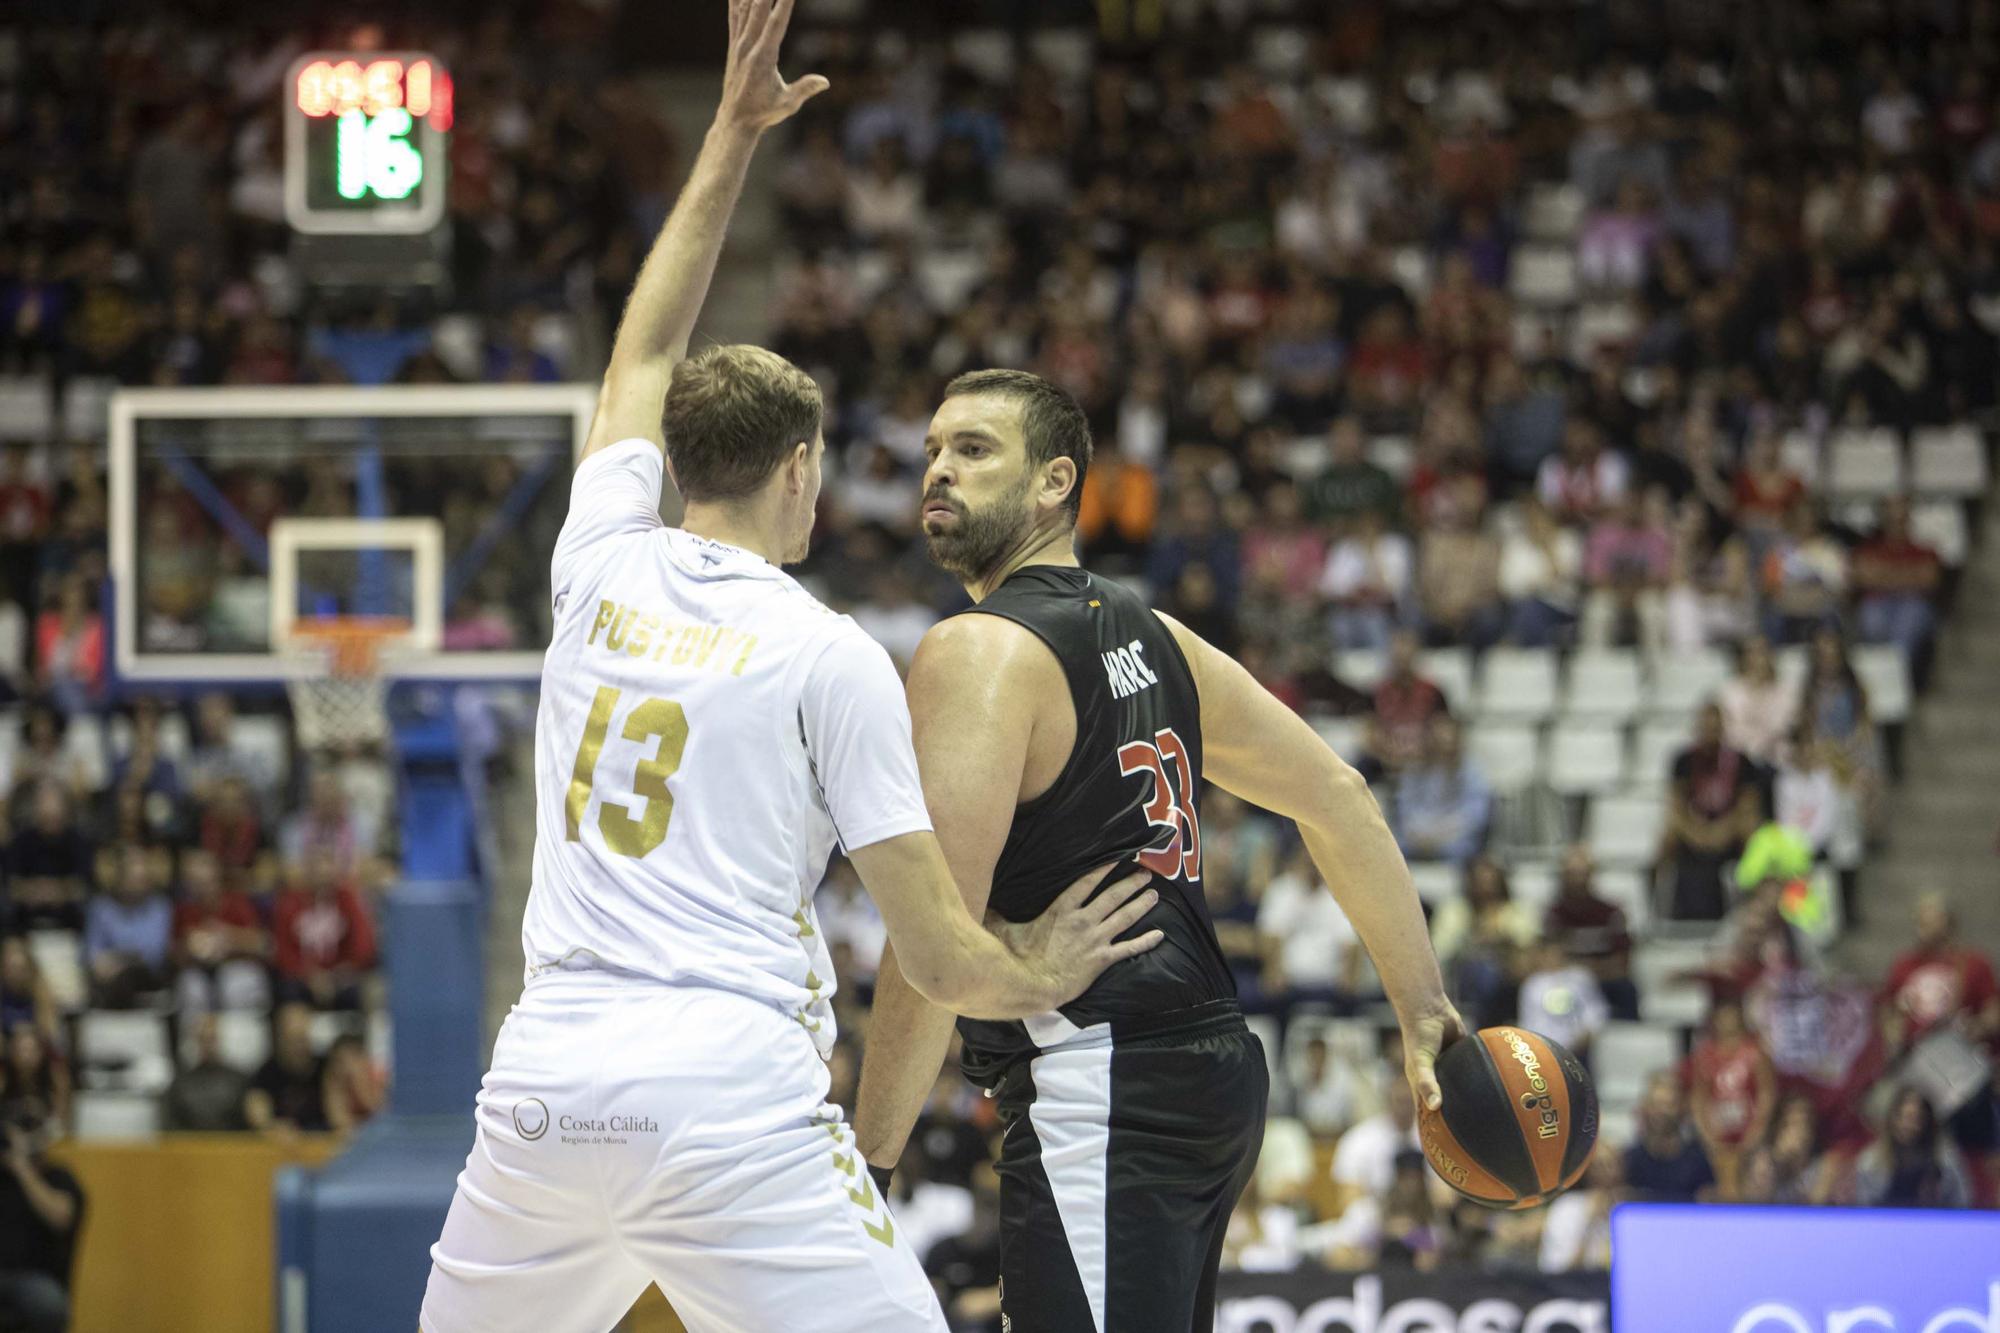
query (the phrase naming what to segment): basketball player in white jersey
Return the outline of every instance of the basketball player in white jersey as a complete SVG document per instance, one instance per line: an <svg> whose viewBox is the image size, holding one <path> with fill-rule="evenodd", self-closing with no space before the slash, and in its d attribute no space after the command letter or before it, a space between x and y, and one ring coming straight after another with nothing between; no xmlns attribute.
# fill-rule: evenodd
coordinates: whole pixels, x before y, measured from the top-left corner
<svg viewBox="0 0 2000 1333"><path fill-rule="evenodd" d="M827 1094L834 977L810 904L832 844L840 841L878 905L907 977L932 1002L973 1016L1020 1018L1074 998L1109 964L1153 947L1157 931L1118 940L1157 899L1133 879L1089 898L1103 872L1080 879L1045 916L996 937L969 916L930 828L900 683L885 652L780 570L804 555L820 482L820 395L812 380L771 352L725 346L682 360L756 141L827 85L816 75L786 85L776 59L793 0L730 0L730 47L721 108L675 209L639 275L617 338L551 570L555 615L537 715L537 821L532 890L523 931L529 978L502 1030L477 1105L475 1142L438 1244L420 1321L424 1333L604 1333L656 1281L693 1333L893 1333L946 1328L934 1295ZM664 447L687 508L680 530L660 522Z"/></svg>

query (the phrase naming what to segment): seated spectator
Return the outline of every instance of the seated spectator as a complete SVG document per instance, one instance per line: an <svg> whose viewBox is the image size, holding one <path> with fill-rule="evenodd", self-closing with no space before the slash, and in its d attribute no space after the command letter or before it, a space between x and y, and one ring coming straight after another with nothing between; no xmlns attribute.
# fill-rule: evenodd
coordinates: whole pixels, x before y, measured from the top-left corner
<svg viewBox="0 0 2000 1333"><path fill-rule="evenodd" d="M1776 1082L1770 1059L1755 1034L1748 1029L1740 1000L1722 997L1711 1008L1707 1033L1696 1043L1688 1065L1694 1127L1714 1167L1720 1196L1727 1201L1740 1197L1740 1174L1745 1150L1762 1141L1776 1104Z"/></svg>
<svg viewBox="0 0 2000 1333"><path fill-rule="evenodd" d="M359 1037L346 1032L335 1039L327 1051L324 1061L325 1108L330 1131L344 1133L366 1122L381 1110L385 1100L384 1086Z"/></svg>
<svg viewBox="0 0 2000 1333"><path fill-rule="evenodd" d="M1624 909L1599 896L1594 889L1595 862L1587 845L1575 844L1564 854L1557 895L1546 910L1541 926L1542 936L1559 946L1565 958L1590 969L1615 1018L1635 1022L1639 1016L1638 992L1631 976L1632 941Z"/></svg>
<svg viewBox="0 0 2000 1333"><path fill-rule="evenodd" d="M1430 520L1422 533L1416 582L1417 602L1428 640L1438 645L1459 644L1481 650L1496 642L1504 626L1504 613L1498 581L1500 554L1498 543L1480 528L1478 512L1454 505Z"/></svg>
<svg viewBox="0 0 2000 1333"><path fill-rule="evenodd" d="M329 853L323 848L309 854L293 883L278 895L273 911L274 955L280 998L306 1002L323 1009L358 1009L364 1005L363 982L376 960L376 935L369 908L351 882L342 880Z"/></svg>
<svg viewBox="0 0 2000 1333"><path fill-rule="evenodd" d="M1869 643L1892 643L1902 651L1919 683L1924 679L1936 631L1936 602L1944 570L1936 550L1911 536L1909 501L1896 496L1883 503L1880 527L1854 553L1853 586L1856 595L1859 637Z"/></svg>
<svg viewBox="0 0 2000 1333"><path fill-rule="evenodd" d="M1343 1210L1358 1198L1366 1197L1378 1200L1386 1196L1394 1182L1398 1155L1409 1150L1422 1151L1417 1129L1415 1099L1398 1065L1391 1061L1383 1076L1383 1110L1355 1124L1341 1137L1331 1164L1331 1175L1341 1194Z"/></svg>
<svg viewBox="0 0 2000 1333"><path fill-rule="evenodd" d="M1762 557L1760 584L1764 599L1764 635L1780 645L1804 642L1818 630L1837 623L1848 581L1846 552L1824 531L1810 499L1800 498L1789 509L1782 530L1775 535Z"/></svg>
<svg viewBox="0 0 2000 1333"><path fill-rule="evenodd" d="M154 880L149 860L143 848L125 847L116 854L116 871L110 893L96 895L89 903L85 950L94 1006L119 1010L134 1007L144 995L164 989L168 985L174 909Z"/></svg>
<svg viewBox="0 0 2000 1333"><path fill-rule="evenodd" d="M164 1095L162 1105L162 1127L169 1131L204 1132L236 1132L249 1128L245 1113L245 1104L251 1081L244 1073L223 1061L220 1052L218 1019L212 1011L193 1016L195 1057L174 1079Z"/></svg>
<svg viewBox="0 0 2000 1333"><path fill-rule="evenodd" d="M1323 532L1305 522L1299 490L1289 482L1275 483L1265 494L1261 521L1245 535L1242 554L1246 582L1292 603L1311 599L1326 562L1327 546Z"/></svg>
<svg viewBox="0 0 2000 1333"><path fill-rule="evenodd" d="M1612 291L1630 291L1641 287L1648 275L1653 249L1662 232L1654 202L1643 184L1629 179L1619 185L1612 207L1597 211L1586 219L1577 239L1577 270L1579 279L1589 288Z"/></svg>
<svg viewBox="0 0 2000 1333"><path fill-rule="evenodd" d="M1555 644L1577 623L1577 590L1581 579L1583 543L1574 531L1561 525L1537 496L1529 495L1520 503L1521 527L1503 538L1498 575L1499 589L1508 604L1508 640L1520 647L1546 647Z"/></svg>
<svg viewBox="0 0 2000 1333"><path fill-rule="evenodd" d="M310 776L305 806L285 821L279 836L279 852L285 864L302 864L312 850L325 848L331 855L341 875L352 878L361 876L366 863L380 854L380 823L369 809L353 807L337 773L331 766L318 766Z"/></svg>
<svg viewBox="0 0 2000 1333"><path fill-rule="evenodd" d="M1491 814L1493 792L1473 760L1463 750L1461 728L1449 714L1431 718L1424 757L1399 775L1395 795L1395 829L1398 843L1408 859L1463 863L1483 846Z"/></svg>
<svg viewBox="0 0 2000 1333"><path fill-rule="evenodd" d="M1744 842L1761 821L1760 794L1751 761L1724 742L1721 708L1710 702L1698 714L1695 744L1678 755L1673 764L1664 852L1672 886L1669 915L1678 920L1719 920L1724 914L1723 866L1741 853Z"/></svg>
<svg viewBox="0 0 2000 1333"><path fill-rule="evenodd" d="M0 1123L27 1118L49 1121L54 1126L68 1126L72 1116L72 1084L67 1064L60 1057L58 1046L44 1040L32 1024L18 1023L5 1032L4 1061L0 1061Z"/></svg>
<svg viewBox="0 0 2000 1333"><path fill-rule="evenodd" d="M1567 959L1560 945L1547 939L1530 951L1527 973L1520 984L1517 1024L1568 1048L1588 1065L1591 1043L1610 1018L1610 1009L1591 969Z"/></svg>
<svg viewBox="0 0 2000 1333"><path fill-rule="evenodd" d="M60 710L72 714L90 707L103 691L105 664L105 640L102 618L93 606L90 585L80 572L60 581L56 604L38 617L36 627L37 681Z"/></svg>
<svg viewBox="0 0 2000 1333"><path fill-rule="evenodd" d="M0 1031L11 1030L17 1023L32 1026L47 1043L54 1043L59 1037L59 1016L55 1000L24 935L12 933L0 937Z"/></svg>
<svg viewBox="0 0 2000 1333"><path fill-rule="evenodd" d="M1108 558L1130 559L1143 556L1154 536L1160 509L1160 484L1155 468L1130 456L1114 439L1095 453L1085 479L1077 522L1078 533L1093 562Z"/></svg>
<svg viewBox="0 0 2000 1333"><path fill-rule="evenodd" d="M85 1195L75 1176L45 1155L56 1127L43 1117L16 1116L0 1123L0 1136L4 1136L4 1155L0 1155L0 1327L35 1333L60 1333L69 1326L71 1281L75 1246L85 1215Z"/></svg>
<svg viewBox="0 0 2000 1333"><path fill-rule="evenodd" d="M1816 862L1831 866L1840 877L1844 925L1851 927L1861 922L1856 871L1863 852L1863 831L1855 793L1840 749L1820 740L1809 719L1799 719L1788 742L1780 748L1773 786L1773 819L1804 838Z"/></svg>
<svg viewBox="0 0 2000 1333"><path fill-rule="evenodd" d="M1882 984L1879 996L1884 1032L1893 1048L1902 1049L1945 1027L1954 1027L1974 1042L2000 1045L2000 990L1990 958L1957 938L1954 917L1945 894L1933 892L1919 896L1914 909L1916 936L1914 944L1894 961Z"/></svg>
<svg viewBox="0 0 2000 1333"><path fill-rule="evenodd" d="M1431 917L1432 944L1450 994L1471 1027L1477 1029L1513 1021L1518 985L1527 951L1539 936L1534 922L1521 905L1512 899L1506 874L1492 858L1484 855L1473 858L1465 868L1462 893L1442 903Z"/></svg>
<svg viewBox="0 0 2000 1333"><path fill-rule="evenodd" d="M201 848L190 848L181 855L181 900L175 908L173 958L178 971L178 989L183 1010L199 1013L220 1009L261 1009L269 1004L269 938L247 893L225 887L216 857Z"/></svg>
<svg viewBox="0 0 2000 1333"><path fill-rule="evenodd" d="M1388 530L1380 512L1368 509L1356 517L1350 530L1332 544L1319 584L1319 593L1329 603L1329 627L1336 649L1379 649L1389 643L1412 588L1413 559L1410 541L1400 533Z"/></svg>
<svg viewBox="0 0 2000 1333"><path fill-rule="evenodd" d="M1747 533L1758 555L1783 530L1786 520L1800 502L1807 499L1807 489L1800 477L1782 462L1780 435L1774 425L1766 423L1753 430L1746 446L1743 461L1732 482L1733 513L1736 523Z"/></svg>
<svg viewBox="0 0 2000 1333"><path fill-rule="evenodd" d="M1327 886L1321 880L1302 845L1294 851L1283 872L1273 878L1263 893L1257 915L1257 930L1264 947L1263 989L1267 998L1314 999L1339 1003L1350 1002L1366 983L1367 959L1356 931Z"/></svg>
<svg viewBox="0 0 2000 1333"><path fill-rule="evenodd" d="M1609 502L1589 530L1583 562L1583 578L1588 589L1584 600L1581 639L1586 646L1597 648L1635 644L1657 654L1665 643L1665 591L1668 581L1673 547L1664 492L1654 490L1641 500L1627 492Z"/></svg>
<svg viewBox="0 0 2000 1333"><path fill-rule="evenodd" d="M197 801L207 802L226 778L239 778L250 792L276 792L279 774L272 770L268 758L244 744L235 726L235 707L228 695L219 692L203 695L196 704L193 744L186 767L189 794Z"/></svg>
<svg viewBox="0 0 2000 1333"><path fill-rule="evenodd" d="M1317 1034L1307 1038L1295 1069L1291 1071L1288 1080L1292 1091L1292 1114L1317 1138L1331 1141L1356 1121L1365 1087L1365 1075L1348 1060L1335 1058L1326 1037Z"/></svg>
<svg viewBox="0 0 2000 1333"><path fill-rule="evenodd" d="M1562 523L1585 524L1594 521L1605 508L1623 496L1628 487L1628 469L1621 456L1604 448L1600 425L1586 416L1571 414L1565 425L1561 451L1545 460L1538 471L1536 489L1541 501Z"/></svg>
<svg viewBox="0 0 2000 1333"><path fill-rule="evenodd" d="M1532 486L1543 463L1560 449L1567 410L1566 399L1558 387L1527 379L1514 357L1497 353L1490 362L1485 388L1485 451L1505 477L1507 492Z"/></svg>
<svg viewBox="0 0 2000 1333"><path fill-rule="evenodd" d="M1325 470L1306 484L1303 497L1306 516L1314 523L1338 530L1369 513L1379 514L1387 525L1398 517L1401 507L1400 489L1390 473L1367 457L1367 439L1360 419L1344 415L1334 421L1328 432L1329 461Z"/></svg>
<svg viewBox="0 0 2000 1333"><path fill-rule="evenodd" d="M1839 1173L1837 1165L1821 1158L1817 1120L1810 1097L1794 1093L1780 1099L1772 1127L1765 1141L1752 1147L1744 1158L1739 1177L1737 1198L1739 1202L1790 1205L1823 1204L1829 1201L1828 1192Z"/></svg>
<svg viewBox="0 0 2000 1333"><path fill-rule="evenodd" d="M1680 1083L1672 1073L1660 1072L1650 1078L1639 1112L1638 1136L1624 1154L1624 1174L1633 1199L1640 1201L1685 1203L1707 1198L1716 1180L1706 1151L1689 1129Z"/></svg>
<svg viewBox="0 0 2000 1333"><path fill-rule="evenodd" d="M1800 693L1800 717L1810 722L1816 736L1835 750L1834 760L1843 773L1843 783L1855 800L1864 830L1874 825L1882 794L1884 756L1866 690L1855 671L1837 628L1827 624L1813 636L1806 679Z"/></svg>
<svg viewBox="0 0 2000 1333"><path fill-rule="evenodd" d="M1798 708L1797 692L1778 677L1770 642L1759 634L1745 639L1738 649L1735 674L1718 690L1717 702L1722 711L1725 742L1759 763L1769 765L1776 758L1780 743L1792 729Z"/></svg>
<svg viewBox="0 0 2000 1333"><path fill-rule="evenodd" d="M267 831L254 802L249 784L239 777L227 776L211 784L195 824L195 844L215 858L229 887L248 892L259 892L263 887L272 861Z"/></svg>
<svg viewBox="0 0 2000 1333"><path fill-rule="evenodd" d="M1915 1088L1903 1087L1895 1091L1882 1134L1856 1159L1854 1173L1854 1202L1861 1207L1964 1208L1972 1205L1970 1180L1963 1158L1941 1131L1932 1105Z"/></svg>
<svg viewBox="0 0 2000 1333"><path fill-rule="evenodd" d="M303 1002L289 1001L279 1004L274 1017L273 1053L252 1079L244 1100L244 1118L251 1129L260 1132L323 1132L329 1128L323 1062L313 1049L313 1009Z"/></svg>
<svg viewBox="0 0 2000 1333"><path fill-rule="evenodd" d="M1155 537L1148 559L1146 578L1156 595L1164 597L1179 583L1182 572L1190 566L1205 565L1217 583L1217 605L1232 612L1238 601L1241 568L1237 535L1221 523L1216 498L1204 485L1191 484L1181 487L1171 519Z"/></svg>
<svg viewBox="0 0 2000 1333"><path fill-rule="evenodd" d="M84 899L90 884L92 851L77 826L72 801L59 782L43 780L34 787L27 826L18 828L7 846L6 887L10 920L5 924L14 929L80 929Z"/></svg>

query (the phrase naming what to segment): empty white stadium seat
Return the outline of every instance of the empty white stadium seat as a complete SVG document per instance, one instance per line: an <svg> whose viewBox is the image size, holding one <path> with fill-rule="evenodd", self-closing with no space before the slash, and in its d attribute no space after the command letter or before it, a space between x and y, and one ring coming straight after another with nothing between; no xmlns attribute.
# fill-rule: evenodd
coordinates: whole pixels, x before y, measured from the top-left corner
<svg viewBox="0 0 2000 1333"><path fill-rule="evenodd" d="M1048 68L1060 82L1074 87L1087 81L1094 61L1095 33L1087 28L1058 28L1036 31L1028 40L1036 60Z"/></svg>
<svg viewBox="0 0 2000 1333"><path fill-rule="evenodd" d="M223 1062L246 1072L254 1072L269 1058L271 1047L271 1023L264 1014L252 1011L222 1011L217 1014L219 1055ZM191 1034L194 1024L184 1020L183 1026L187 1034ZM184 1050L192 1050L190 1042L184 1039Z"/></svg>
<svg viewBox="0 0 2000 1333"><path fill-rule="evenodd" d="M1880 497L1900 493L1904 488L1903 450L1895 432L1885 429L1836 433L1829 442L1827 489L1833 497Z"/></svg>
<svg viewBox="0 0 2000 1333"><path fill-rule="evenodd" d="M1002 29L977 28L955 32L948 38L952 63L966 67L990 83L1004 86L1012 81L1015 67L1013 38Z"/></svg>
<svg viewBox="0 0 2000 1333"><path fill-rule="evenodd" d="M1371 438L1368 445L1368 454L1370 461L1382 468L1398 481L1406 480L1414 464L1414 446L1409 437L1400 435L1380 435Z"/></svg>
<svg viewBox="0 0 2000 1333"><path fill-rule="evenodd" d="M1870 714L1877 723L1899 723L1908 717L1911 704L1911 688L1906 660L1898 647L1886 644L1857 644L1852 649L1850 659L1856 675L1867 694Z"/></svg>
<svg viewBox="0 0 2000 1333"><path fill-rule="evenodd" d="M1680 1038L1672 1028L1645 1023L1611 1022L1597 1034L1592 1045L1592 1072L1601 1104L1628 1107L1640 1102L1647 1080L1655 1073L1674 1070L1681 1056Z"/></svg>
<svg viewBox="0 0 2000 1333"><path fill-rule="evenodd" d="M1636 930L1646 927L1652 916L1652 893L1646 872L1638 869L1605 867L1597 870L1593 878L1593 888L1597 895L1625 911L1628 927Z"/></svg>
<svg viewBox="0 0 2000 1333"><path fill-rule="evenodd" d="M80 1010L87 1002L88 980L82 957L80 936L72 932L61 930L39 930L28 933L27 947L49 989L53 1002L64 1011Z"/></svg>
<svg viewBox="0 0 2000 1333"><path fill-rule="evenodd" d="M1913 537L1935 549L1945 567L1955 569L1963 567L1969 554L1970 532L1963 505L1957 500L1923 502L1912 504L1910 524Z"/></svg>
<svg viewBox="0 0 2000 1333"><path fill-rule="evenodd" d="M1639 993L1641 1013L1648 1021L1693 1027L1705 1022L1709 996L1708 986L1696 976L1705 964L1707 952L1701 944L1663 939L1648 939L1636 947L1632 959L1633 979Z"/></svg>
<svg viewBox="0 0 2000 1333"><path fill-rule="evenodd" d="M53 422L53 408L49 380L41 375L32 377L0 379L0 439L39 442L49 438Z"/></svg>
<svg viewBox="0 0 2000 1333"><path fill-rule="evenodd" d="M1573 655L1568 666L1562 711L1565 715L1624 720L1637 714L1645 692L1640 654L1631 650L1582 650Z"/></svg>
<svg viewBox="0 0 2000 1333"><path fill-rule="evenodd" d="M1436 684L1454 711L1466 711L1473 700L1473 659L1469 650L1461 647L1424 650L1419 657L1418 672Z"/></svg>
<svg viewBox="0 0 2000 1333"><path fill-rule="evenodd" d="M1540 781L1542 773L1541 744L1538 729L1526 724L1481 721L1472 725L1467 734L1467 748L1485 777L1497 792L1513 792L1532 787Z"/></svg>
<svg viewBox="0 0 2000 1333"><path fill-rule="evenodd" d="M1600 863L1612 867L1634 867L1649 864L1655 856L1665 813L1663 799L1654 795L1637 796L1601 796L1592 801L1587 821L1589 845Z"/></svg>
<svg viewBox="0 0 2000 1333"><path fill-rule="evenodd" d="M1481 674L1478 709L1480 716L1542 720L1555 712L1558 678L1556 657L1552 650L1538 649L1495 648L1487 654Z"/></svg>
<svg viewBox="0 0 2000 1333"><path fill-rule="evenodd" d="M1590 303L1581 308L1571 325L1571 349L1573 357L1586 364L1603 345L1628 343L1639 332L1639 321L1629 304L1620 301Z"/></svg>
<svg viewBox="0 0 2000 1333"><path fill-rule="evenodd" d="M74 1105L77 1139L89 1141L124 1141L148 1139L159 1133L160 1115L157 1095L84 1090L75 1094Z"/></svg>
<svg viewBox="0 0 2000 1333"><path fill-rule="evenodd" d="M1401 246L1392 253L1390 264L1391 272L1395 279L1413 299L1420 302L1428 292L1432 276L1430 255L1425 248L1415 245Z"/></svg>
<svg viewBox="0 0 2000 1333"><path fill-rule="evenodd" d="M1365 748L1366 720L1358 717L1322 716L1312 719L1314 730L1334 753L1351 764L1357 761Z"/></svg>
<svg viewBox="0 0 2000 1333"><path fill-rule="evenodd" d="M1424 902L1434 905L1459 895L1463 883L1463 873L1459 867L1439 862L1412 862L1409 866L1415 888Z"/></svg>
<svg viewBox="0 0 2000 1333"><path fill-rule="evenodd" d="M173 1063L163 1014L148 1010L122 1011L93 1010L80 1015L76 1024L78 1055L85 1074L94 1085L127 1092L158 1094L172 1081Z"/></svg>
<svg viewBox="0 0 2000 1333"><path fill-rule="evenodd" d="M1304 478L1314 477L1325 470L1330 460L1330 451L1322 435L1306 435L1290 439L1279 447L1283 470L1293 477Z"/></svg>
<svg viewBox="0 0 2000 1333"><path fill-rule="evenodd" d="M1558 312L1544 310L1540 311L1516 311L1512 321L1512 347L1517 356L1523 359L1540 359L1549 348L1560 354L1568 338L1568 319Z"/></svg>
<svg viewBox="0 0 2000 1333"><path fill-rule="evenodd" d="M70 716L63 737L63 750L93 790L101 789L109 784L110 769L104 724L95 713L79 712Z"/></svg>
<svg viewBox="0 0 2000 1333"><path fill-rule="evenodd" d="M1293 83L1308 70L1312 42L1305 30L1297 27L1269 25L1257 27L1252 31L1250 43L1251 60L1259 71L1282 83Z"/></svg>
<svg viewBox="0 0 2000 1333"><path fill-rule="evenodd" d="M1341 650L1334 655L1333 674L1342 682L1360 690L1372 691L1385 675L1388 665L1388 653L1373 649Z"/></svg>
<svg viewBox="0 0 2000 1333"><path fill-rule="evenodd" d="M261 770L273 774L281 791L289 781L288 728L285 719L275 715L246 713L237 715L233 722L232 743L233 748L253 758Z"/></svg>
<svg viewBox="0 0 2000 1333"><path fill-rule="evenodd" d="M1686 719L1712 698L1733 671L1729 655L1719 649L1707 649L1695 654L1673 654L1655 658L1650 665L1650 682L1646 698L1646 712L1661 718Z"/></svg>
<svg viewBox="0 0 2000 1333"><path fill-rule="evenodd" d="M108 432L109 402L118 385L114 377L80 376L69 379L63 389L62 419L64 436L73 440L102 440Z"/></svg>
<svg viewBox="0 0 2000 1333"><path fill-rule="evenodd" d="M1811 432L1803 429L1796 429L1786 433L1780 440L1779 454L1782 465L1797 476L1808 488L1816 489L1822 473L1822 451L1820 439Z"/></svg>
<svg viewBox="0 0 2000 1333"><path fill-rule="evenodd" d="M1676 757L1692 742L1693 728L1686 718L1648 720L1636 732L1628 783L1635 789L1653 791L1663 790L1671 784L1671 767Z"/></svg>
<svg viewBox="0 0 2000 1333"><path fill-rule="evenodd" d="M1634 1108L1604 1106L1600 1105L1598 1143L1602 1148L1621 1152L1635 1140L1637 1135L1637 1114Z"/></svg>
<svg viewBox="0 0 2000 1333"><path fill-rule="evenodd" d="M1773 655L1775 675L1794 693L1802 687L1810 667L1809 649L1806 645L1794 644L1776 648Z"/></svg>
<svg viewBox="0 0 2000 1333"><path fill-rule="evenodd" d="M1585 209L1585 199L1582 191L1576 186L1565 183L1536 185L1530 190L1525 211L1525 228L1528 234L1538 240L1560 242L1570 241L1579 229Z"/></svg>
<svg viewBox="0 0 2000 1333"><path fill-rule="evenodd" d="M1559 889L1560 867L1547 862L1527 862L1510 867L1506 873L1511 897L1534 923L1540 923L1550 903L1554 901Z"/></svg>
<svg viewBox="0 0 2000 1333"><path fill-rule="evenodd" d="M1918 495L1957 498L1978 498L1984 495L1990 483L1990 468L1986 445L1976 427L1968 423L1954 426L1922 429L1913 433L1911 441L1911 489Z"/></svg>
<svg viewBox="0 0 2000 1333"><path fill-rule="evenodd" d="M1512 259L1509 274L1509 290L1516 302L1529 307L1565 307L1575 303L1578 291L1575 255L1569 248L1556 246L1529 246L1517 250Z"/></svg>
<svg viewBox="0 0 2000 1333"><path fill-rule="evenodd" d="M1555 791L1567 795L1592 794L1612 791L1624 785L1627 767L1625 736L1622 727L1597 723L1567 722L1552 729L1549 743L1548 782Z"/></svg>

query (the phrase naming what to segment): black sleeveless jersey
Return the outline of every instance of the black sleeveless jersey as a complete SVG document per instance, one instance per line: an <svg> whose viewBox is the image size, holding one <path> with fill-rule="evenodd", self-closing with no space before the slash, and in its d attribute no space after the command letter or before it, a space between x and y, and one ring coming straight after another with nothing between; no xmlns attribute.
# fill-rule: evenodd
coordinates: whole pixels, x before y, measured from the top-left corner
<svg viewBox="0 0 2000 1333"><path fill-rule="evenodd" d="M1161 899L1132 933L1159 928L1166 938L1155 949L1107 968L1085 993L1056 1013L1020 1023L961 1019L967 1077L990 1086L1011 1063L1096 1023L1169 1019L1172 1012L1235 997L1235 987L1214 932L1202 889L1199 811L1202 753L1199 698L1192 674L1171 631L1135 593L1076 567L1036 565L1019 570L967 614L998 614L1041 637L1062 664L1076 716L1076 742L1066 765L1046 793L1019 805L994 873L989 908L1010 921L1026 921L1042 913L1069 884L1096 866L1119 862L1107 885L1138 867L1151 871Z"/></svg>

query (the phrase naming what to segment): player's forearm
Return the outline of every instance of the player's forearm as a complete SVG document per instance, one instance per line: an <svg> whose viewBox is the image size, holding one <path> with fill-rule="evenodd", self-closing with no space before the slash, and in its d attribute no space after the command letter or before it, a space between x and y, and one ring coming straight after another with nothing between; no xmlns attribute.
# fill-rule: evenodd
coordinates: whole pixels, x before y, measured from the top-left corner
<svg viewBox="0 0 2000 1333"><path fill-rule="evenodd" d="M951 1012L976 1019L1013 1020L1043 1013L1072 997L1065 993L1060 979L1033 960L1019 955L968 915L954 914L946 919L938 936L904 952L908 962L907 980L926 998Z"/></svg>
<svg viewBox="0 0 2000 1333"><path fill-rule="evenodd" d="M859 1087L854 1127L857 1144L869 1164L888 1168L896 1163L928 1096L949 1045L953 1014L923 998L905 979L891 949L885 950L877 976Z"/></svg>
<svg viewBox="0 0 2000 1333"><path fill-rule="evenodd" d="M1422 910L1409 871L1375 799L1362 780L1347 769L1332 780L1323 797L1319 817L1301 821L1301 831L1310 856L1371 955L1390 1001L1404 1021L1447 1006L1443 983Z"/></svg>
<svg viewBox="0 0 2000 1333"><path fill-rule="evenodd" d="M612 367L679 362L685 352L720 255L729 220L739 196L761 132L719 117L708 131L688 181L639 272L618 329L611 356Z"/></svg>

